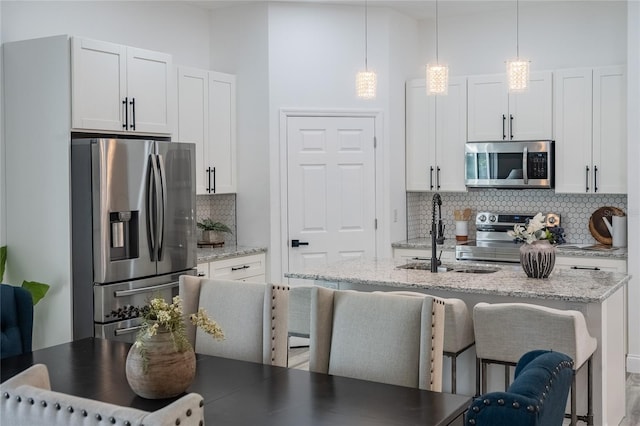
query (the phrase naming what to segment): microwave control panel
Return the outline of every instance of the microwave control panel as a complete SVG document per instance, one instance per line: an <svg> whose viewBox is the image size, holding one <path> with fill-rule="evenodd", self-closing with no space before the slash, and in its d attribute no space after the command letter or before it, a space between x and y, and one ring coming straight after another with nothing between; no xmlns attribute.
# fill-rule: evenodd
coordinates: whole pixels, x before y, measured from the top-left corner
<svg viewBox="0 0 640 426"><path fill-rule="evenodd" d="M548 168L548 160L546 152L540 152L538 153L528 153L527 162L527 170L529 179L549 179Z"/></svg>

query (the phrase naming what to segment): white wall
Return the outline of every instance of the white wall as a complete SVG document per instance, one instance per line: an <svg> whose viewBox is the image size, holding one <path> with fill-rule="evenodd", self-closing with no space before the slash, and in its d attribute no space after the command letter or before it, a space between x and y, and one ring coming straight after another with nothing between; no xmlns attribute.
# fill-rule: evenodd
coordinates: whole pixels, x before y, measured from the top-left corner
<svg viewBox="0 0 640 426"><path fill-rule="evenodd" d="M248 246L268 246L270 237L269 228L269 207L270 203L269 182L269 143L268 100L269 96L267 3L256 5L247 5L212 11L211 24L211 69L236 74L237 80L237 145L238 173L237 214L238 244Z"/></svg>
<svg viewBox="0 0 640 426"><path fill-rule="evenodd" d="M0 54L0 246L5 245L6 238L5 233L6 226L5 199L5 188L6 182L5 171L5 153L4 130L4 118L3 109L4 105L3 86L3 74L2 57ZM3 42L2 31L2 6L0 2L0 46Z"/></svg>
<svg viewBox="0 0 640 426"><path fill-rule="evenodd" d="M630 1L628 5L628 64L627 69L628 99L628 113L627 117L628 133L628 212L628 273L633 276L628 287L628 350L627 371L640 374L640 333L637 328L640 323L640 262L640 242L638 238L640 233L640 173L640 123L638 119L640 115L640 1Z"/></svg>
<svg viewBox="0 0 640 426"><path fill-rule="evenodd" d="M520 2L519 36L520 56L531 60L531 71L590 66L626 64L626 1L608 1L550 1ZM486 12L480 7L475 7L473 15L465 14L463 10L457 10L456 2L441 2L439 26L439 57L441 62L448 63L451 75L505 73L505 60L516 57L516 9L514 1L494 3L487 2ZM435 47L433 21L427 20L421 22L421 56L426 58L424 64L435 57Z"/></svg>
<svg viewBox="0 0 640 426"><path fill-rule="evenodd" d="M203 68L209 68L209 12L191 5L160 1L139 1L2 1L1 5L2 11L2 41L7 42L63 34L75 35L173 54L173 63Z"/></svg>

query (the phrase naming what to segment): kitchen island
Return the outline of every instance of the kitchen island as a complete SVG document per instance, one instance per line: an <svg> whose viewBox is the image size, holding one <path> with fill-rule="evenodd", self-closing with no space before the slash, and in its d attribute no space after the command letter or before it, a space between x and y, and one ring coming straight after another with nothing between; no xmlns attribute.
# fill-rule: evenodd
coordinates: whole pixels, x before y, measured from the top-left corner
<svg viewBox="0 0 640 426"><path fill-rule="evenodd" d="M315 284L333 288L366 291L412 290L447 298L453 297L465 300L470 310L478 302L498 303L517 302L537 304L554 308L578 310L584 314L590 332L599 342L593 359L594 375L594 425L618 425L625 414L625 361L626 348L625 289L630 278L627 274L588 270L571 270L556 268L548 279L528 279L518 263L513 265L461 262L453 262L442 265L452 269L448 272L432 273L428 270L400 268L407 262L399 259L352 259L321 267L310 267L302 271L285 273L285 277L312 280ZM467 385L459 384L460 391L472 393L475 388L475 353L459 364L459 381L466 377ZM578 412L586 411L586 381L586 371L580 370L578 377ZM489 370L489 390L500 390L500 369ZM498 269L494 272L486 272L490 269Z"/></svg>

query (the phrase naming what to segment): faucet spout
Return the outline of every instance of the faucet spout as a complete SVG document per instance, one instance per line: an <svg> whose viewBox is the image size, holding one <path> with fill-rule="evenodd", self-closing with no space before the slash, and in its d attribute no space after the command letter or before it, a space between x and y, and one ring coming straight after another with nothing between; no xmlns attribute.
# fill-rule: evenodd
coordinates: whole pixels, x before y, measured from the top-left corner
<svg viewBox="0 0 640 426"><path fill-rule="evenodd" d="M432 213L431 236L432 251L431 260L431 273L437 273L439 260L437 257L437 252L436 245L438 244L442 245L444 242L444 226L442 222L441 211L442 200L439 193L435 193L432 200ZM436 223L436 205L438 208L438 219Z"/></svg>

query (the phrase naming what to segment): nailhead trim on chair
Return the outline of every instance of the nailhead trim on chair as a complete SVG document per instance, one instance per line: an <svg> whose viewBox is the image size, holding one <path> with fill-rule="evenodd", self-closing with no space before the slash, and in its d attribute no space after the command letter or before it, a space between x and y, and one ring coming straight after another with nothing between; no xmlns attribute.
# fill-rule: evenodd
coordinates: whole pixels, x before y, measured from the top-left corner
<svg viewBox="0 0 640 426"><path fill-rule="evenodd" d="M40 401L41 406L46 409L48 407L48 403L44 400ZM98 422L102 421L102 417L99 413L95 413L95 418ZM61 404L57 402L52 406L57 410L61 410ZM83 417L87 417L88 413L85 409L81 409L80 413ZM109 422L112 424L116 424L117 422L116 418L112 417L109 417ZM75 411L72 406L68 406L67 411L72 415ZM10 400L11 396L8 392L3 392L3 397ZM16 402L21 403L23 398L19 395L15 396ZM28 398L27 401L29 404L34 405L36 401L32 398ZM191 409L187 409L186 413L185 413L187 417L190 417L193 413ZM125 426L132 426L130 421L124 419L123 424ZM178 426L182 423L179 417L175 421L175 425ZM199 407L203 407L204 403L204 400L200 400ZM200 419L199 425L202 426L204 425L204 421ZM144 426L142 423L138 426Z"/></svg>

